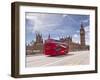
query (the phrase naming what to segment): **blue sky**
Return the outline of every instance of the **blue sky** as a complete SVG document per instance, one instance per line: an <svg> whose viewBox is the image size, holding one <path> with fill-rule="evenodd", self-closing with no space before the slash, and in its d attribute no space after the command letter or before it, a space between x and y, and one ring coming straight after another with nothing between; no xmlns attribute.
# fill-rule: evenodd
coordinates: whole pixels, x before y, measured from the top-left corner
<svg viewBox="0 0 100 80"><path fill-rule="evenodd" d="M89 44L89 31L90 33L89 28L90 28L89 25L89 15L84 15L68 14L60 14L44 13L34 13L26 12L25 17L25 26L26 44L29 44L32 40L35 41L35 34L36 32L40 32L43 36L43 39L47 39L49 34L51 35L51 38L58 39L59 39L60 36L60 39L63 35L63 37L66 36L72 36L72 40L77 43L81 42L80 41L80 32L79 34L80 28L80 24L83 23L84 28L86 32L86 37L85 35L86 40L86 44Z"/></svg>

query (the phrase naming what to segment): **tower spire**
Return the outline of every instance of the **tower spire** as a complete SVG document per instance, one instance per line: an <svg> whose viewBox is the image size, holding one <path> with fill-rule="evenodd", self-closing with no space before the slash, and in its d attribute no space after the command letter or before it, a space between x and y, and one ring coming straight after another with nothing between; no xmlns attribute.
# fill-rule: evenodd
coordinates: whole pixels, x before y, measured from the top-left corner
<svg viewBox="0 0 100 80"><path fill-rule="evenodd" d="M50 33L48 36L48 39L50 39Z"/></svg>
<svg viewBox="0 0 100 80"><path fill-rule="evenodd" d="M83 23L81 21L81 29L85 29L83 27Z"/></svg>

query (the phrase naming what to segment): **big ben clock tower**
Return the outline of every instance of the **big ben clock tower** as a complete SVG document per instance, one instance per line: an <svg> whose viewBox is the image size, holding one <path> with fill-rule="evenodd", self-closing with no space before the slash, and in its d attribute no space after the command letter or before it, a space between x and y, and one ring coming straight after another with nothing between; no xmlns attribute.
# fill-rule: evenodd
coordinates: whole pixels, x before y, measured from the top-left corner
<svg viewBox="0 0 100 80"><path fill-rule="evenodd" d="M85 31L83 27L83 24L81 24L80 33L80 42L81 46L85 46Z"/></svg>

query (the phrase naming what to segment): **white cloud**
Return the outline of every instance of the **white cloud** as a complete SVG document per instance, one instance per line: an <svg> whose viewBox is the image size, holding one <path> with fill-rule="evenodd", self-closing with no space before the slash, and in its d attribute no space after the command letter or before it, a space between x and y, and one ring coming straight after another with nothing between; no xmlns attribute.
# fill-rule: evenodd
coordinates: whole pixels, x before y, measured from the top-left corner
<svg viewBox="0 0 100 80"><path fill-rule="evenodd" d="M85 29L85 32L89 32L89 26L87 26L83 29Z"/></svg>
<svg viewBox="0 0 100 80"><path fill-rule="evenodd" d="M64 14L61 16L65 18L65 17L69 15Z"/></svg>
<svg viewBox="0 0 100 80"><path fill-rule="evenodd" d="M74 34L72 37L73 42L78 43L80 43L80 38L79 34Z"/></svg>
<svg viewBox="0 0 100 80"><path fill-rule="evenodd" d="M83 23L88 23L90 21L87 19L85 20L80 21Z"/></svg>
<svg viewBox="0 0 100 80"><path fill-rule="evenodd" d="M77 25L78 24L76 20L72 19L74 18L70 16L66 16L70 19L70 21Z"/></svg>
<svg viewBox="0 0 100 80"><path fill-rule="evenodd" d="M80 33L80 30L77 30L76 33Z"/></svg>
<svg viewBox="0 0 100 80"><path fill-rule="evenodd" d="M90 30L89 26L86 26L84 27L85 31L85 36L86 44L89 45L90 41Z"/></svg>
<svg viewBox="0 0 100 80"><path fill-rule="evenodd" d="M73 42L78 43L80 43L80 38L73 38Z"/></svg>
<svg viewBox="0 0 100 80"><path fill-rule="evenodd" d="M54 15L54 17L47 14L38 14L32 13L28 13L26 16L27 19L31 20L34 24L33 28L32 26L33 30L32 28L33 32L36 31L43 32L47 31L51 29L52 29L56 28L53 26L59 26L61 21L62 21L58 16L56 19ZM60 19L57 19L58 18Z"/></svg>
<svg viewBox="0 0 100 80"><path fill-rule="evenodd" d="M73 37L75 38L79 37L78 34L74 34Z"/></svg>

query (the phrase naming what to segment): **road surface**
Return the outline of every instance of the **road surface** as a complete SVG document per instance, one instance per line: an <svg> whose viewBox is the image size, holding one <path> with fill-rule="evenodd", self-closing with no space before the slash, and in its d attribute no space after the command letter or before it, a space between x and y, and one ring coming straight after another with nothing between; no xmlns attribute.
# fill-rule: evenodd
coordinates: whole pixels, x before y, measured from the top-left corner
<svg viewBox="0 0 100 80"><path fill-rule="evenodd" d="M43 54L32 55L28 55L26 58L26 67L40 67L43 66L41 67L50 66L60 66L67 65L65 66L70 65L84 65L89 64L89 58L90 60L89 55L90 55L89 51L79 51L75 52L70 52L66 55L62 55L58 56L48 57Z"/></svg>

